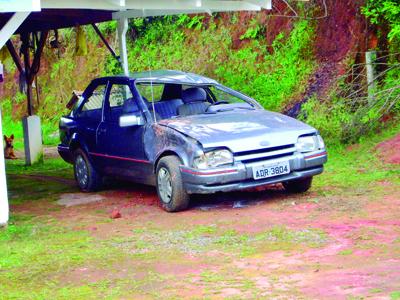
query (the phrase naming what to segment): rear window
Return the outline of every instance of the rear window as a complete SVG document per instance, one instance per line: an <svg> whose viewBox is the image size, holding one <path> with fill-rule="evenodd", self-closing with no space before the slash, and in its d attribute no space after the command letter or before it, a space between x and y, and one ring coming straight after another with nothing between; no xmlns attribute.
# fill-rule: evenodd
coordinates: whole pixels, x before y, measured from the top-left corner
<svg viewBox="0 0 400 300"><path fill-rule="evenodd" d="M93 91L92 95L87 98L82 108L82 111L88 111L92 110L101 109L102 107L104 97L105 93L106 85L100 85Z"/></svg>
<svg viewBox="0 0 400 300"><path fill-rule="evenodd" d="M153 101L156 102L160 101L163 94L164 88L164 84L158 84L142 83L138 83L136 86L138 90L142 97L143 97L149 102Z"/></svg>

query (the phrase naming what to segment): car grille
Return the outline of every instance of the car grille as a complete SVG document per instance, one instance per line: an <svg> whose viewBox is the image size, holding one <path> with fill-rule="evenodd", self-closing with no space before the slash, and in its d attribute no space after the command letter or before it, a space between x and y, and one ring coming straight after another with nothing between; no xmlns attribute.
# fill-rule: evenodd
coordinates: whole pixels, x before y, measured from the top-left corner
<svg viewBox="0 0 400 300"><path fill-rule="evenodd" d="M238 152L234 153L234 157L235 161L239 161L245 163L249 163L261 161L271 159L287 156L293 155L296 150L294 143L289 145L286 145L274 147L260 149L249 151Z"/></svg>

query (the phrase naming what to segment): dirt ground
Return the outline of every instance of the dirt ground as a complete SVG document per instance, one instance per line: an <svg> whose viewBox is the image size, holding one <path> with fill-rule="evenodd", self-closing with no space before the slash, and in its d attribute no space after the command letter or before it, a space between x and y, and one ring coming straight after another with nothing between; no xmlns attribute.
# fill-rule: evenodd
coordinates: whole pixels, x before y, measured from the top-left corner
<svg viewBox="0 0 400 300"><path fill-rule="evenodd" d="M60 220L64 226L87 231L94 237L101 240L113 237L121 238L120 251L144 255L142 259L119 261L110 266L114 272L88 265L61 276L61 281L69 284L84 281L95 282L100 279L128 278L140 276L137 271L145 269L153 270L162 280L140 291L132 297L153 298L147 294L156 292L162 298L190 298L194 297L237 298L281 298L342 299L360 296L377 299L386 299L390 293L400 289L400 210L400 197L398 188L382 182L383 191L360 194L335 195L323 196L313 192L300 196L288 196L278 187L259 192L234 193L195 198L189 211L172 214L166 213L158 207L155 190L149 187L134 185L124 185L112 190L101 193L101 198L92 203L60 208L59 204L42 201L30 202L11 207L15 212L46 216ZM88 195L75 191L66 196L85 199ZM196 227L201 229L192 237L186 237L188 228L196 232ZM121 218L109 219L114 210L121 212ZM157 254L156 258L150 256L147 260L146 254ZM224 234L216 235L221 229ZM136 230L139 234L131 235Z"/></svg>
<svg viewBox="0 0 400 300"><path fill-rule="evenodd" d="M29 201L15 201L10 210L16 215L31 215L71 231L86 232L98 247L105 245L110 252L102 255L102 263L93 263L88 259L68 267L68 271L58 270L43 276L43 281L56 282L57 286L79 286L83 284L98 287L100 283L105 284L108 291L116 291L108 298L137 299L314 299L398 299L400 292L400 186L388 180L381 180L368 186L352 186L342 189L317 182L315 187L309 192L301 195L288 195L279 184L261 190L192 197L192 204L189 210L178 213L166 213L159 207L155 188L129 183L112 183L104 190L95 194L84 194L79 192L71 176L45 175L15 175L8 176L15 187L10 190L11 199L17 199L25 181L29 179L35 186L30 196L45 191L50 196ZM114 219L116 212L121 215Z"/></svg>

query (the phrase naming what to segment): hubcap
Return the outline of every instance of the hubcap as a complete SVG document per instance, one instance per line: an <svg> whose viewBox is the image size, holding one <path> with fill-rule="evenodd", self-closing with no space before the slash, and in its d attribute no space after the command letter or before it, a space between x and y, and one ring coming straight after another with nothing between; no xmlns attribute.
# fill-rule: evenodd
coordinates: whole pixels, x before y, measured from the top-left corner
<svg viewBox="0 0 400 300"><path fill-rule="evenodd" d="M84 188L87 184L88 180L88 169L85 161L81 155L79 155L76 160L75 173L76 171L76 177L80 186Z"/></svg>
<svg viewBox="0 0 400 300"><path fill-rule="evenodd" d="M171 176L169 172L166 168L162 167L159 170L158 174L157 179L159 194L161 199L164 203L168 203L171 201L172 195L172 185Z"/></svg>

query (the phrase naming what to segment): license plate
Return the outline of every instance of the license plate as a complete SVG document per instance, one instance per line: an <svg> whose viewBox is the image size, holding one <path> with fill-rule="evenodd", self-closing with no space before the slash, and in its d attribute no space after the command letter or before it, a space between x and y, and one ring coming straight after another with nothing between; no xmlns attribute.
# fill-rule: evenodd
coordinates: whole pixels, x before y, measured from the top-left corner
<svg viewBox="0 0 400 300"><path fill-rule="evenodd" d="M280 162L277 162L269 164L267 163L260 165L253 166L253 178L256 180L272 177L290 173L290 166L288 161L284 161Z"/></svg>

